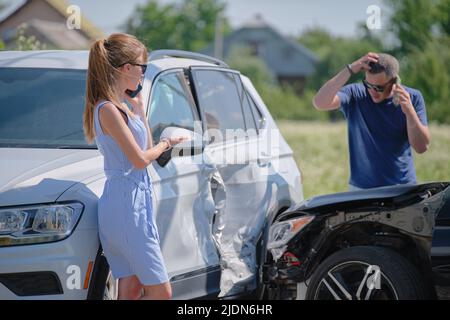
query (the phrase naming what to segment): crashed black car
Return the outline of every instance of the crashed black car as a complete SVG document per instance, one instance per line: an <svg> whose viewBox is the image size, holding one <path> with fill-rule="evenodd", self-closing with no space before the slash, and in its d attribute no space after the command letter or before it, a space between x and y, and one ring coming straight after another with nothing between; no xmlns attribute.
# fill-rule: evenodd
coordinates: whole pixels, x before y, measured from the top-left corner
<svg viewBox="0 0 450 320"><path fill-rule="evenodd" d="M265 237L265 256L261 257L263 262L260 274L261 280L264 284L262 296L271 299L326 299L349 300L420 299L448 299L450 290L450 182L435 182L416 185L402 185L320 196L304 201L297 207L281 214L275 218Z"/></svg>

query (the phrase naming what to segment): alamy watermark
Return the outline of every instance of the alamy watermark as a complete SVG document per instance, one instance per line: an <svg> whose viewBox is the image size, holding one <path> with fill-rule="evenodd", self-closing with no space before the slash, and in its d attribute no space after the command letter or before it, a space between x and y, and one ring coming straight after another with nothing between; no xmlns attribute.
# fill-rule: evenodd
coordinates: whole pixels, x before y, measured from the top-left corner
<svg viewBox="0 0 450 320"><path fill-rule="evenodd" d="M67 7L66 12L68 15L66 22L66 25L69 30L72 30L77 29L77 30L81 29L81 9L79 6L75 5L71 5Z"/></svg>
<svg viewBox="0 0 450 320"><path fill-rule="evenodd" d="M381 274L380 267L376 265L370 265L366 271L366 275L368 275L366 282L366 285L369 290L377 289L381 289Z"/></svg>
<svg viewBox="0 0 450 320"><path fill-rule="evenodd" d="M75 265L69 265L66 270L66 273L68 276L66 280L66 288L70 290L77 290L81 289L81 280L82 282L81 273L81 269L79 266Z"/></svg>
<svg viewBox="0 0 450 320"><path fill-rule="evenodd" d="M283 152L290 152L287 146L283 147L283 142L281 134L277 128L268 128L258 131L254 129L220 129L216 127L211 127L203 131L201 121L196 121L194 125L194 131L187 130L182 128L174 128L170 132L170 137L184 136L189 135L189 140L173 147L171 154L172 159L179 158L181 162L186 161L193 162L194 164L213 165L219 166L224 165L253 165L258 166L258 176L266 176L277 172L280 168L280 163ZM195 157L180 157L180 155L192 154L193 150ZM209 148L205 148L207 144ZM203 151L199 150L203 147Z"/></svg>
<svg viewBox="0 0 450 320"><path fill-rule="evenodd" d="M371 5L367 7L366 13L369 15L366 21L366 25L369 30L380 30L381 28L381 9L379 6L375 5Z"/></svg>

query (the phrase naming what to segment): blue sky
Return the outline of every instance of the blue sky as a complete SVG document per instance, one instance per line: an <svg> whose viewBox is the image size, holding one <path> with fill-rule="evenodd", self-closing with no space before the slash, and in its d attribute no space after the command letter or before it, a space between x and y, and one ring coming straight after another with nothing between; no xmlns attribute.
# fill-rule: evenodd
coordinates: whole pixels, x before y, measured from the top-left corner
<svg viewBox="0 0 450 320"><path fill-rule="evenodd" d="M321 0L310 1L306 0L226 0L226 15L233 27L238 27L259 13L270 24L286 35L298 35L306 28L314 26L322 26L336 35L350 36L356 34L356 24L367 20L368 15L366 11L369 5L378 5L381 9L381 19L386 18L388 14L383 6L382 0L347 0L343 1ZM137 4L145 4L148 0L68 0L68 2L79 6L82 14L94 23L105 33L121 31L119 27L132 13ZM23 0L2 0L13 5L23 2ZM160 3L179 2L179 0L159 0ZM386 26L382 23L381 33Z"/></svg>

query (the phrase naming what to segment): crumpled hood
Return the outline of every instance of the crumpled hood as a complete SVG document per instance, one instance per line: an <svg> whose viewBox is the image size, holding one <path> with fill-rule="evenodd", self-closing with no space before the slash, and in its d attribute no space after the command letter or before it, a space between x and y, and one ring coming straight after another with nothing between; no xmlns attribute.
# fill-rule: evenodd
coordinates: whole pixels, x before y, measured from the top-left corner
<svg viewBox="0 0 450 320"><path fill-rule="evenodd" d="M98 150L52 149L10 148L0 148L0 206L6 206L24 204L31 204L49 202L54 202L62 193L75 184L96 175L103 174L103 158Z"/></svg>
<svg viewBox="0 0 450 320"><path fill-rule="evenodd" d="M332 208L335 210L340 207L342 209L347 206L351 206L355 207L357 204L365 201L378 200L388 201L397 197L429 188L446 186L449 182L429 182L429 183L397 185L345 192L336 193L318 196L305 200L298 205L294 210L306 212L311 211L316 212L327 212L327 208Z"/></svg>

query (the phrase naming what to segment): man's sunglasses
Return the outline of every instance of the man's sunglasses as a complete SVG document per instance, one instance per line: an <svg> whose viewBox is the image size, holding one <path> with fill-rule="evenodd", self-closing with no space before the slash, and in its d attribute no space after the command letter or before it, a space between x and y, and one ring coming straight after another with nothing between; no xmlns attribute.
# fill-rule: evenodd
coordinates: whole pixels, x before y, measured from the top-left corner
<svg viewBox="0 0 450 320"><path fill-rule="evenodd" d="M147 64L140 64L128 62L127 62L125 63L124 63L118 66L119 67L120 67L128 63L135 66L140 66L142 71L142 74L145 74L147 68Z"/></svg>
<svg viewBox="0 0 450 320"><path fill-rule="evenodd" d="M376 91L377 92L384 92L387 86L395 82L396 78L394 78L390 80L385 84L383 85L375 85L371 84L364 79L362 81L364 85L367 89L372 89Z"/></svg>

